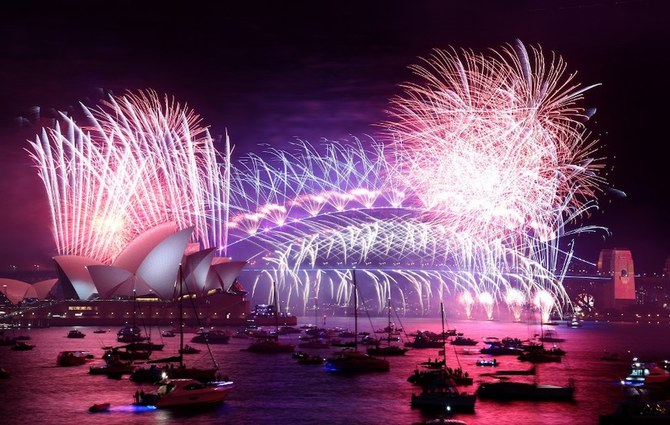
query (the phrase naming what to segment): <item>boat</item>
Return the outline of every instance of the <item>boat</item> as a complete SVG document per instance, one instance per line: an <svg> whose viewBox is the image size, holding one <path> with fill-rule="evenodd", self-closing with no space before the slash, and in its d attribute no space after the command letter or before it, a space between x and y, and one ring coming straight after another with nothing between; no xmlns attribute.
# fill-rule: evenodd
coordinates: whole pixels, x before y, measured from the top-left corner
<svg viewBox="0 0 670 425"><path fill-rule="evenodd" d="M277 335L260 338L256 338L246 349L246 351L257 353L269 354L282 353L289 353L295 351L295 345L288 343L284 343L279 340Z"/></svg>
<svg viewBox="0 0 670 425"><path fill-rule="evenodd" d="M503 380L497 382L481 383L477 390L477 396L482 399L511 400L526 400L549 401L573 401L575 389L572 380L568 386L563 386L540 384L533 382L519 382Z"/></svg>
<svg viewBox="0 0 670 425"><path fill-rule="evenodd" d="M213 405L222 403L234 387L234 383L228 380L222 381L214 381L205 383L192 379L167 379L160 381L158 390L137 396L136 405L153 406L157 408L184 408L202 405Z"/></svg>
<svg viewBox="0 0 670 425"><path fill-rule="evenodd" d="M354 301L354 343L353 347L349 348L348 347L334 353L326 362L326 370L330 372L349 374L355 374L371 372L388 372L390 369L390 363L385 359L375 357L358 351L358 295L355 268L352 272L353 295Z"/></svg>
<svg viewBox="0 0 670 425"><path fill-rule="evenodd" d="M445 367L445 363L444 359L440 359L436 358L434 360L430 358L429 357L428 361L419 363L421 366L430 369L442 369Z"/></svg>
<svg viewBox="0 0 670 425"><path fill-rule="evenodd" d="M79 330L73 329L75 330L70 330L67 335L67 338L84 338L86 335L82 332Z"/></svg>
<svg viewBox="0 0 670 425"><path fill-rule="evenodd" d="M122 375L131 374L135 368L135 366L131 360L123 360L119 358L111 358L106 360L104 365L97 366L93 366L89 367L89 374L94 375L104 375L115 378L120 378Z"/></svg>
<svg viewBox="0 0 670 425"><path fill-rule="evenodd" d="M190 341L194 343L213 344L228 344L231 335L228 331L216 329L212 329L208 330L200 329L196 334Z"/></svg>
<svg viewBox="0 0 670 425"><path fill-rule="evenodd" d="M484 358L477 360L476 365L478 366L493 367L497 367L500 363L495 358L491 359L482 359Z"/></svg>
<svg viewBox="0 0 670 425"><path fill-rule="evenodd" d="M148 339L147 340L138 342L132 342L125 345L126 348L130 350L141 351L147 351L151 352L156 351L162 351L165 345L161 343L155 343Z"/></svg>
<svg viewBox="0 0 670 425"><path fill-rule="evenodd" d="M553 330L547 330L538 339L543 342L563 342L566 340L563 338L559 337L557 332Z"/></svg>
<svg viewBox="0 0 670 425"><path fill-rule="evenodd" d="M539 349L523 352L516 358L521 361L527 361L533 363L561 362L562 356L566 353L563 351L552 351L552 349Z"/></svg>
<svg viewBox="0 0 670 425"><path fill-rule="evenodd" d="M302 341L298 343L298 348L317 349L322 349L329 348L331 344L328 340L323 339L319 338L310 338L310 339Z"/></svg>
<svg viewBox="0 0 670 425"><path fill-rule="evenodd" d="M644 362L636 357L632 359L629 373L622 382L624 385L633 386L653 386L662 385L670 383L670 371L660 366L655 362Z"/></svg>
<svg viewBox="0 0 670 425"><path fill-rule="evenodd" d="M462 368L453 369L448 367L435 370L428 370L424 371L416 369L414 370L413 374L408 377L407 381L413 384L421 386L431 385L436 382L440 382L449 379L453 380L457 386L465 386L473 384L473 379L467 372L463 372Z"/></svg>
<svg viewBox="0 0 670 425"><path fill-rule="evenodd" d="M461 335L457 335L454 339L450 341L451 346L452 345L463 346L472 346L477 345L478 341L474 339L465 337Z"/></svg>
<svg viewBox="0 0 670 425"><path fill-rule="evenodd" d="M502 342L494 342L492 343L488 343L487 346L479 350L480 354L484 354L497 356L506 355L513 355L518 356L524 353L524 350L517 346L511 345L507 345Z"/></svg>
<svg viewBox="0 0 670 425"><path fill-rule="evenodd" d="M582 327L582 322L577 316L573 316L571 320L567 322L567 326L571 328L578 328Z"/></svg>
<svg viewBox="0 0 670 425"><path fill-rule="evenodd" d="M164 337L175 337L176 335L176 333L171 330L165 330L160 334Z"/></svg>
<svg viewBox="0 0 670 425"><path fill-rule="evenodd" d="M616 409L611 414L600 415L598 425L664 425L670 423L670 400L652 400L645 396L628 397L617 405Z"/></svg>
<svg viewBox="0 0 670 425"><path fill-rule="evenodd" d="M275 328L275 332L256 339L247 347L246 351L265 354L271 354L293 352L295 349L295 345L293 344L280 341L279 336L279 321L278 296L275 282L273 281L274 306Z"/></svg>
<svg viewBox="0 0 670 425"><path fill-rule="evenodd" d="M127 346L122 346L112 347L106 351L103 355L103 359L108 360L112 358L118 358L122 360L147 360L151 356L152 352L147 350L138 349L132 346Z"/></svg>
<svg viewBox="0 0 670 425"><path fill-rule="evenodd" d="M93 333L100 334L106 333L108 331L104 329L97 329L93 331Z"/></svg>
<svg viewBox="0 0 670 425"><path fill-rule="evenodd" d="M27 351L32 350L35 346L35 345L24 342L26 341L17 340L13 346L11 348L12 350L17 351Z"/></svg>
<svg viewBox="0 0 670 425"><path fill-rule="evenodd" d="M184 354L196 354L201 352L201 350L190 345L186 344L183 348L179 350L179 353Z"/></svg>
<svg viewBox="0 0 670 425"><path fill-rule="evenodd" d="M387 319L388 323L384 330L387 332L386 345L383 346L378 343L373 347L369 347L366 351L369 355L378 356L398 356L405 355L408 350L410 349L391 344L392 339L391 335L398 331L392 323L391 320L391 301L389 297L388 304L388 315Z"/></svg>
<svg viewBox="0 0 670 425"><path fill-rule="evenodd" d="M218 366L210 349L208 350L213 366L208 368L194 367L188 367L183 360L185 346L184 343L183 303L184 295L183 291L184 279L182 266L180 264L178 277L179 287L179 316L180 320L179 333L179 355L152 360L147 362L150 366L136 368L131 376L135 381L142 382L156 382L157 375L163 376L163 372L168 379L192 379L201 382L213 381L217 379ZM203 343L208 344L211 342L209 337L204 337ZM156 366L163 363L162 367ZM201 328L201 333L205 333ZM228 338L229 334L225 333Z"/></svg>
<svg viewBox="0 0 670 425"><path fill-rule="evenodd" d="M466 412L474 412L476 400L476 395L460 391L455 380L448 376L448 370L446 364L446 344L444 338L442 350L444 364L443 369L444 373L441 379L436 379L422 385L422 391L418 394L413 393L411 397L411 407L427 410L439 410L444 411L449 408L451 411ZM444 334L444 306L441 302L442 329Z"/></svg>
<svg viewBox="0 0 670 425"><path fill-rule="evenodd" d="M125 326L117 332L117 342L132 343L148 340L148 337L142 335L140 328L135 326Z"/></svg>
<svg viewBox="0 0 670 425"><path fill-rule="evenodd" d="M11 376L9 371L7 369L0 367L0 379L6 379L10 377Z"/></svg>
<svg viewBox="0 0 670 425"><path fill-rule="evenodd" d="M58 353L56 362L57 366L76 366L85 364L91 360L95 357L88 351L62 351Z"/></svg>
<svg viewBox="0 0 670 425"><path fill-rule="evenodd" d="M420 349L427 348L440 348L444 346L444 337L439 335L435 335L424 331L421 331L416 333L414 340L410 342L406 342L403 346L407 347Z"/></svg>
<svg viewBox="0 0 670 425"><path fill-rule="evenodd" d="M305 352L298 352L294 353L294 357L297 361L298 364L323 364L326 359L320 355L304 353Z"/></svg>
<svg viewBox="0 0 670 425"><path fill-rule="evenodd" d="M105 412L109 411L111 404L107 402L103 403L97 403L90 406L88 410L92 413Z"/></svg>

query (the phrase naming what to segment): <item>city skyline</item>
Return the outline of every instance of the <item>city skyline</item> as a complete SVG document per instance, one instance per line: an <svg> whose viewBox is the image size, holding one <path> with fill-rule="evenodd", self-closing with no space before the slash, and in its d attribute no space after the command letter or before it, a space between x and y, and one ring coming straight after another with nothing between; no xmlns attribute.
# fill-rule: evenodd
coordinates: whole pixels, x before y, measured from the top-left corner
<svg viewBox="0 0 670 425"><path fill-rule="evenodd" d="M567 2L548 10L539 1L536 7L497 6L476 20L467 16L475 10L467 6L441 6L433 2L406 8L394 5L378 10L379 3L371 2L356 12L326 3L326 11L300 2L291 6L291 17L269 6L259 11L225 8L185 10L181 19L165 11L161 17L143 9L131 15L111 10L108 23L96 27L87 18L85 11L63 9L29 15L21 12L2 21L2 35L8 42L2 55L6 59L2 72L2 142L0 146L5 162L0 179L0 192L12 210L1 213L0 265L46 261L54 255L42 188L24 150L39 131L38 104L40 117L50 117L49 108L67 111L70 104L86 101L107 92L151 88L192 106L216 136L228 132L237 154L258 149L258 144L287 145L296 137L316 143L322 138L336 139L377 133L390 97L399 93L398 85L410 77L406 67L433 48L461 48L482 51L518 40L564 57L582 85L602 84L585 95L586 102L598 110L588 128L602 140L610 187L600 198L601 209L587 223L608 227L613 235L577 236L575 250L590 261L595 261L601 248L629 248L633 253L637 269L652 272L661 269L669 251L668 212L662 193L661 152L645 152L659 144L652 139L661 135L660 109L649 109L664 88L646 88L645 81L659 80L665 59L662 48L667 49L668 33L662 26L659 8L655 2L594 3L588 8L573 7ZM510 29L488 27L498 13L510 19ZM464 21L446 29L437 17L465 16ZM169 24L181 23L182 31L173 31L164 39L155 33ZM566 34L561 29L569 24L574 31ZM616 31L629 21L628 31ZM630 141L633 136L648 140ZM218 23L216 16L226 16Z"/></svg>

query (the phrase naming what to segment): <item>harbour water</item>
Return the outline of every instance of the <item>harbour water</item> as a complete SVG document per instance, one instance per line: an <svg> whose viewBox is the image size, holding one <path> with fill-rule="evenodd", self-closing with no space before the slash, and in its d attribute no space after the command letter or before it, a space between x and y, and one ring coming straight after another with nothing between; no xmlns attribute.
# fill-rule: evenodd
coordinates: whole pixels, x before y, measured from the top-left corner
<svg viewBox="0 0 670 425"><path fill-rule="evenodd" d="M0 346L0 366L10 371L11 378L0 380L0 417L3 424L146 424L162 423L227 424L411 424L434 418L410 407L411 395L420 391L406 380L420 363L438 356L437 349L413 349L404 356L390 357L391 372L351 376L340 376L326 371L323 365L300 365L288 354L266 355L242 351L250 344L249 340L232 338L228 344L212 345L211 349L222 373L235 382L236 386L224 404L214 409L186 412L142 411L132 408L133 395L139 388L149 392L154 387L134 383L126 377L115 379L87 374L89 366L102 364L103 346L116 344L116 328L102 334L93 333L94 328L79 327L87 336L81 339L66 338L69 328L52 328L17 330L16 334L30 335L30 343L36 345L32 351L14 351ZM455 414L468 424L597 424L599 415L612 412L623 395L620 381L627 373L631 356L660 360L670 356L670 339L666 338L668 325L594 322L585 322L582 328L571 329L563 323L553 328L565 341L558 344L567 352L561 363L540 364L538 378L541 382L565 385L573 378L576 386L575 402L502 402L478 400L473 414ZM475 339L506 336L525 339L540 331L536 325L498 321L462 321L449 322L449 327ZM482 356L447 344L447 366L461 367L474 378L474 385L462 387L463 391L474 392L479 383L495 380L487 375L493 368L477 367L475 363ZM96 357L89 365L66 367L56 367L57 353L64 350L88 350ZM406 333L422 329L440 332L440 318L408 318L401 321ZM499 356L500 369L526 369L531 366L510 356ZM157 353L159 357L177 354L179 338L163 338L164 350ZM329 317L327 327L354 328L350 318ZM210 356L203 349L202 354L186 356L187 363L210 365ZM373 318L371 323L359 324L359 331L385 327L385 318ZM109 401L112 410L102 413L89 413L90 405ZM620 354L622 361L602 361L605 351ZM328 356L335 348L320 350L304 350ZM154 342L160 339L160 329L150 329ZM299 318L299 325L311 322L309 318ZM287 340L298 342L297 336L285 336ZM483 348L481 341L475 348Z"/></svg>

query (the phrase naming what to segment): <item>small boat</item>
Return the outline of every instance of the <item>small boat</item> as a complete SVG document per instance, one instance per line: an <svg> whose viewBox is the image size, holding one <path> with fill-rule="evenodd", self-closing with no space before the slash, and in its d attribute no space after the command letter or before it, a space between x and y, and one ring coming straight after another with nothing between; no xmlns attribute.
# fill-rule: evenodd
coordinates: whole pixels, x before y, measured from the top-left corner
<svg viewBox="0 0 670 425"><path fill-rule="evenodd" d="M177 335L171 330L165 330L160 334L164 337L174 337Z"/></svg>
<svg viewBox="0 0 670 425"><path fill-rule="evenodd" d="M100 334L106 333L108 331L104 329L97 329L93 331L93 333Z"/></svg>
<svg viewBox="0 0 670 425"><path fill-rule="evenodd" d="M441 348L444 346L444 342L443 338L439 335L429 333L424 331L419 331L416 335L413 341L404 343L404 346L407 347L420 349L427 348Z"/></svg>
<svg viewBox="0 0 670 425"><path fill-rule="evenodd" d="M485 347L478 351L482 354L495 355L514 355L518 356L523 354L524 350L516 346L506 345L500 342L498 343L490 343Z"/></svg>
<svg viewBox="0 0 670 425"><path fill-rule="evenodd" d="M446 363L444 359L439 359L437 358L433 360L429 358L428 361L420 363L420 365L426 368L431 369L440 369L444 368L445 364Z"/></svg>
<svg viewBox="0 0 670 425"><path fill-rule="evenodd" d="M191 342L197 343L214 344L228 344L231 334L223 330L219 330L213 329L208 331L202 330L197 333L193 338L192 336Z"/></svg>
<svg viewBox="0 0 670 425"><path fill-rule="evenodd" d="M160 381L158 389L154 392L143 394L136 393L136 403L140 405L153 406L157 408L176 408L203 405L209 405L218 404L223 402L234 385L233 381L216 381L205 383L192 379L167 379Z"/></svg>
<svg viewBox="0 0 670 425"><path fill-rule="evenodd" d="M130 374L129 379L132 381L140 383L148 383L153 384L167 378L167 373L165 368L153 364L148 367L138 367L134 368Z"/></svg>
<svg viewBox="0 0 670 425"><path fill-rule="evenodd" d="M396 328L395 324L391 322L391 311L392 309L391 300L389 297L388 304L388 313L387 317L388 325L382 330L387 334L386 341L386 345L383 346L379 343L375 344L375 347L371 347L366 350L369 355L376 356L401 356L406 354L409 349L391 343L394 339L392 335L399 332L403 328Z"/></svg>
<svg viewBox="0 0 670 425"><path fill-rule="evenodd" d="M114 377L118 378L126 374L131 374L135 368L135 366L132 361L128 360L125 361L118 358L112 358L107 360L104 365L96 366L91 366L89 369L89 374L94 375L105 375L109 377Z"/></svg>
<svg viewBox="0 0 670 425"><path fill-rule="evenodd" d="M563 342L566 340L563 338L559 337L556 331L551 330L547 330L543 335L538 338L539 341L546 342Z"/></svg>
<svg viewBox="0 0 670 425"><path fill-rule="evenodd" d="M145 350L140 350L129 348L126 346L122 346L118 347L113 347L105 352L103 355L103 359L108 360L112 358L118 358L122 360L148 360L151 354L151 351Z"/></svg>
<svg viewBox="0 0 670 425"><path fill-rule="evenodd" d="M481 359L477 360L476 364L477 366L492 367L497 367L500 363L496 360L498 359L492 358L494 359Z"/></svg>
<svg viewBox="0 0 670 425"><path fill-rule="evenodd" d="M312 355L305 353L299 352L294 354L294 358L296 358L298 364L322 364L325 362L325 358L319 355Z"/></svg>
<svg viewBox="0 0 670 425"><path fill-rule="evenodd" d="M530 400L553 401L570 401L574 399L574 393L575 389L572 380L568 386L545 385L534 383L506 381L498 381L500 382L481 383L477 391L478 398L486 399L509 400Z"/></svg>
<svg viewBox="0 0 670 425"><path fill-rule="evenodd" d="M17 351L25 351L32 350L35 346L36 345L29 344L23 341L19 340L15 342L15 343L11 348L12 350Z"/></svg>
<svg viewBox="0 0 670 425"><path fill-rule="evenodd" d="M85 364L93 359L93 355L86 351L61 351L57 356L56 364L59 366L76 366Z"/></svg>
<svg viewBox="0 0 670 425"><path fill-rule="evenodd" d="M269 354L280 353L289 353L295 351L295 345L290 343L286 343L279 341L278 337L269 337L265 338L256 338L246 349L246 351L257 353Z"/></svg>
<svg viewBox="0 0 670 425"><path fill-rule="evenodd" d="M201 350L197 348L191 346L187 344L185 345L184 345L183 349L181 349L178 351L182 354L196 354L201 352Z"/></svg>
<svg viewBox="0 0 670 425"><path fill-rule="evenodd" d="M451 345L464 346L472 346L477 345L478 341L471 338L468 338L461 335L457 335L450 343Z"/></svg>
<svg viewBox="0 0 670 425"><path fill-rule="evenodd" d="M378 346L369 348L366 350L369 355L378 356L398 356L405 355L409 349L395 345L389 345L385 346Z"/></svg>
<svg viewBox="0 0 670 425"><path fill-rule="evenodd" d="M474 412L476 400L476 395L460 392L454 382L450 383L441 383L438 385L430 385L424 386L420 394L412 394L411 401L411 407L429 410L437 410L444 411L449 407L451 411L458 412Z"/></svg>
<svg viewBox="0 0 670 425"><path fill-rule="evenodd" d="M109 411L110 407L111 407L110 403L105 402L107 403L100 403L94 404L88 408L89 412L94 413L105 412Z"/></svg>
<svg viewBox="0 0 670 425"><path fill-rule="evenodd" d="M372 356L358 351L358 291L356 281L356 271L354 268L351 273L352 277L354 305L354 343L353 348L345 348L334 353L331 357L326 360L326 371L335 373L354 374L376 372L386 372L390 371L390 364L388 360Z"/></svg>
<svg viewBox="0 0 670 425"><path fill-rule="evenodd" d="M330 342L326 340L318 338L312 338L298 343L298 348L321 349L330 348Z"/></svg>
<svg viewBox="0 0 670 425"><path fill-rule="evenodd" d="M431 385L437 382L441 382L447 380L452 380L459 386L473 385L473 379L467 372L463 372L462 368L451 369L453 368L442 368L440 369L435 369L424 371L414 370L413 374L408 377L407 381L413 384L421 386Z"/></svg>
<svg viewBox="0 0 670 425"><path fill-rule="evenodd" d="M343 349L326 360L326 370L330 372L343 373L348 373L385 372L390 371L390 363L384 359L373 357L365 353L347 349Z"/></svg>
<svg viewBox="0 0 670 425"><path fill-rule="evenodd" d="M75 330L70 330L67 335L67 338L84 338L86 335L82 332L80 330L74 329Z"/></svg>
<svg viewBox="0 0 670 425"><path fill-rule="evenodd" d="M142 336L140 328L135 326L126 326L122 328L117 332L117 341L122 342L131 343L143 341L149 338L145 336Z"/></svg>

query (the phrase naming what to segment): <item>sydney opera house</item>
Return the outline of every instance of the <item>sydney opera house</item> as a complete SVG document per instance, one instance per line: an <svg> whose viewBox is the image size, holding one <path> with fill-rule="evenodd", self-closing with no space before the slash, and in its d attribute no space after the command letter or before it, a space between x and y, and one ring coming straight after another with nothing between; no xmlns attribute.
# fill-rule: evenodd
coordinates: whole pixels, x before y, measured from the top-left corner
<svg viewBox="0 0 670 425"><path fill-rule="evenodd" d="M187 326L241 325L251 319L249 301L238 277L246 262L216 256L214 248L201 250L198 244L190 243L193 228L177 229L176 223L165 223L143 233L125 248L111 265L106 265L94 259L81 256L67 255L54 257L58 277L32 284L12 279L0 279L3 294L13 307L4 312L5 321L25 326L121 325L140 319L147 325L174 325L181 316ZM282 323L292 322L282 319Z"/></svg>

